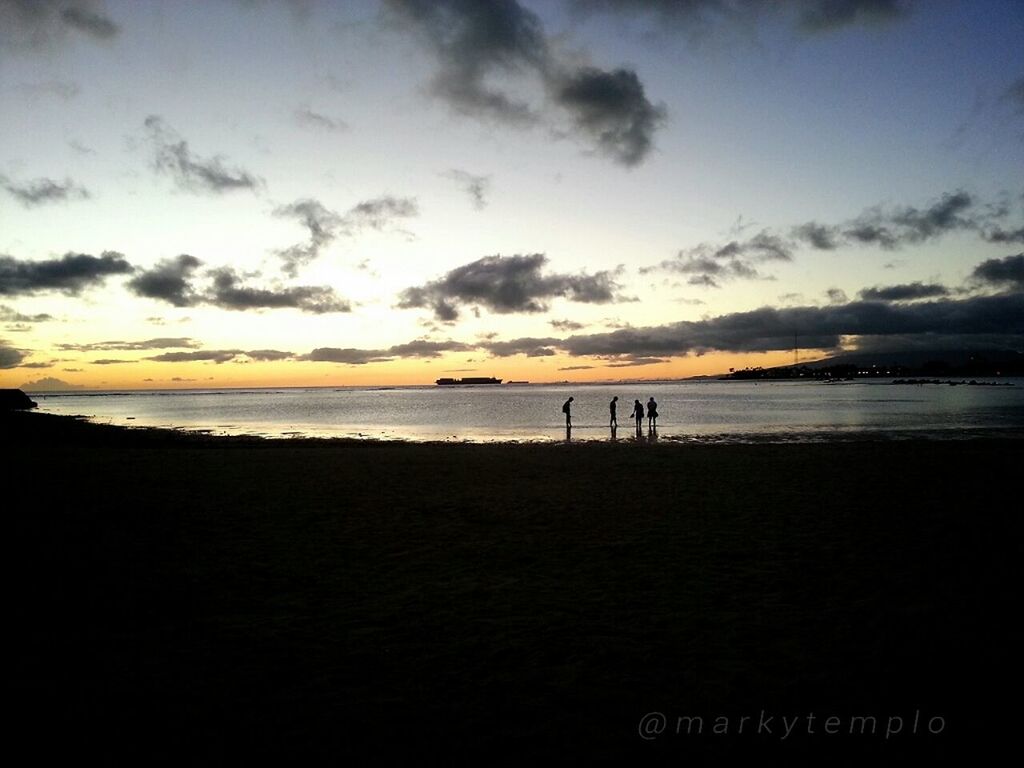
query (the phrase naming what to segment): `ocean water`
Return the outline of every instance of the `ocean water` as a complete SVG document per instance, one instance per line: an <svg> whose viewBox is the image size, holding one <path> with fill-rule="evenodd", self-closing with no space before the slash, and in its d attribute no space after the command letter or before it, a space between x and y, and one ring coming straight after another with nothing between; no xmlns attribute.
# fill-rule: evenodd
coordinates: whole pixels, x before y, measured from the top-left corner
<svg viewBox="0 0 1024 768"><path fill-rule="evenodd" d="M585 385L507 385L460 387L331 388L48 393L33 393L41 412L84 416L93 421L128 426L156 426L233 435L256 435L280 438L301 436L424 441L561 441L567 438L561 406L569 396L574 396L572 440L641 440L718 442L819 441L873 438L1024 436L1024 379L1004 379L996 386L933 384L909 385L878 381L854 381L829 384L803 381L755 382L706 381ZM634 398L646 403L652 395L658 403L657 434L649 434L646 421L638 439L630 415ZM610 431L608 402L618 395L618 430Z"/></svg>

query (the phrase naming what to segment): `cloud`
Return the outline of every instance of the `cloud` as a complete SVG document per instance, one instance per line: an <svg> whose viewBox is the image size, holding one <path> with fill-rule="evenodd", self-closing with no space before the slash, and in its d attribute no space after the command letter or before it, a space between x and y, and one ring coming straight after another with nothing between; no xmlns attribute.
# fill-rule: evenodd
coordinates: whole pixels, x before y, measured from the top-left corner
<svg viewBox="0 0 1024 768"><path fill-rule="evenodd" d="M983 236L987 241L995 243L1024 243L1024 226L1014 229L1007 230L1000 227L994 227L983 234Z"/></svg>
<svg viewBox="0 0 1024 768"><path fill-rule="evenodd" d="M310 198L304 198L287 205L277 207L274 211L274 216L298 219L309 232L309 242L294 245L276 252L284 262L282 271L289 276L295 276L300 267L316 258L322 249L335 240L344 222L341 216L325 207L317 200Z"/></svg>
<svg viewBox="0 0 1024 768"><path fill-rule="evenodd" d="M608 333L572 336L560 342L560 348L574 356L682 356L716 351L733 352L762 352L792 349L795 333L802 348L837 349L843 336L882 336L931 334L996 335L1010 336L1024 334L1024 292L993 296L979 296L961 300L945 299L907 304L864 301L821 307L763 308L695 321L685 321L651 327L623 329Z"/></svg>
<svg viewBox="0 0 1024 768"><path fill-rule="evenodd" d="M609 72L590 67L585 67L563 76L553 91L555 101L570 112L574 124L579 132L589 137L599 152L625 166L636 166L645 159L653 147L653 136L658 127L664 123L667 115L664 105L654 105L646 97L643 85L634 71L620 68Z"/></svg>
<svg viewBox="0 0 1024 768"><path fill-rule="evenodd" d="M9 346L4 340L0 339L0 369L9 369L18 367L26 356L21 350Z"/></svg>
<svg viewBox="0 0 1024 768"><path fill-rule="evenodd" d="M550 320L549 323L555 330L567 332L584 329L585 325L568 319L563 320L559 320Z"/></svg>
<svg viewBox="0 0 1024 768"><path fill-rule="evenodd" d="M490 186L490 177L477 175L458 169L451 169L444 175L448 178L460 183L470 198L475 209L481 210L487 206L486 196Z"/></svg>
<svg viewBox="0 0 1024 768"><path fill-rule="evenodd" d="M1024 290L1024 252L1000 259L989 259L979 264L972 272L972 278L977 281L1001 288L1015 288L1019 290Z"/></svg>
<svg viewBox="0 0 1024 768"><path fill-rule="evenodd" d="M67 178L62 183L46 178L40 178L20 183L14 182L4 176L0 176L0 185L13 197L26 208L34 207L51 203L61 203L77 200L89 199L91 195L88 190Z"/></svg>
<svg viewBox="0 0 1024 768"><path fill-rule="evenodd" d="M530 357L554 356L556 352L552 347L561 343L559 338L539 338L527 337L505 341L490 341L484 342L478 345L494 356L499 357L507 357L521 354Z"/></svg>
<svg viewBox="0 0 1024 768"><path fill-rule="evenodd" d="M548 301L557 297L584 303L607 303L617 300L616 292L619 287L610 271L603 271L592 274L542 274L542 269L548 260L544 254L504 256L497 255L485 257L452 270L438 280L404 290L399 297L399 308L415 308L430 307L438 319L449 322L458 318L460 305L480 305L500 314L542 312L548 308Z"/></svg>
<svg viewBox="0 0 1024 768"><path fill-rule="evenodd" d="M102 358L88 361L90 365L105 365L128 364L138 362L130 359L118 359Z"/></svg>
<svg viewBox="0 0 1024 768"><path fill-rule="evenodd" d="M703 243L688 249L680 250L675 258L663 261L657 265L640 268L641 275L657 270L689 275L688 284L703 287L720 287L721 282L737 279L775 279L761 273L753 264L771 261L790 261L792 257L792 245L776 235L764 230L745 240L733 240L721 245Z"/></svg>
<svg viewBox="0 0 1024 768"><path fill-rule="evenodd" d="M98 257L85 254L68 253L59 258L40 261L21 261L9 256L0 256L0 294L9 296L31 294L42 291L57 290L69 295L76 295L86 288L101 284L108 276L129 273L134 269L119 252L105 251Z"/></svg>
<svg viewBox="0 0 1024 768"><path fill-rule="evenodd" d="M203 263L197 258L187 254L182 254L174 258L162 260L152 269L142 271L126 283L127 288L136 295L165 301L177 307L192 306L198 299L190 283L191 276Z"/></svg>
<svg viewBox="0 0 1024 768"><path fill-rule="evenodd" d="M291 352L268 349L262 350L250 350L244 354L252 360L261 361L277 361L295 358L295 354Z"/></svg>
<svg viewBox="0 0 1024 768"><path fill-rule="evenodd" d="M282 271L293 278L300 268L318 257L322 251L340 236L353 236L367 228L382 230L397 220L418 215L418 206L415 199L384 195L357 203L343 216L327 208L315 198L304 198L287 205L278 206L274 211L274 216L297 219L309 232L309 240L275 251L283 261Z"/></svg>
<svg viewBox="0 0 1024 768"><path fill-rule="evenodd" d="M399 197L384 195L379 197L363 201L350 208L346 214L344 220L345 225L352 230L358 230L366 228L381 230L392 224L397 219L413 217L417 216L419 212L418 205L415 198Z"/></svg>
<svg viewBox="0 0 1024 768"><path fill-rule="evenodd" d="M547 43L540 18L514 0L482 3L474 0L386 0L385 4L401 27L411 32L432 50L438 61L438 69L431 83L431 91L460 112L518 123L531 122L537 118L530 106L490 84L496 74L519 74L530 71L544 71L548 57Z"/></svg>
<svg viewBox="0 0 1024 768"><path fill-rule="evenodd" d="M72 384L57 378L51 377L46 377L33 381L29 381L22 384L20 388L27 392L50 391L61 391L83 389L81 385Z"/></svg>
<svg viewBox="0 0 1024 768"><path fill-rule="evenodd" d="M153 152L153 166L156 171L171 176L179 188L191 192L206 192L218 194L240 190L257 191L262 185L262 180L241 168L228 166L220 155L203 159L192 152L187 142L183 139L158 115L149 115L143 123Z"/></svg>
<svg viewBox="0 0 1024 768"><path fill-rule="evenodd" d="M326 347L315 349L298 359L309 361L338 363L352 365L360 365L377 362L386 362L399 358L436 358L447 352L460 352L472 350L476 346L450 340L436 341L424 339L418 339L413 341L393 346L387 349L363 349Z"/></svg>
<svg viewBox="0 0 1024 768"><path fill-rule="evenodd" d="M652 17L658 29L683 29L693 32L703 32L722 24L733 24L741 27L778 17L805 33L822 33L857 24L876 25L899 20L908 14L912 4L911 0L794 0L784 3L736 2L732 0L573 0L573 8L584 13L611 12L627 18Z"/></svg>
<svg viewBox="0 0 1024 768"><path fill-rule="evenodd" d="M629 167L644 161L653 146L653 134L664 121L664 106L651 104L635 71L621 67L608 71L591 66L572 66L557 60L538 16L515 0L502 0L484 3L473 0L385 0L396 26L412 34L434 53L438 66L430 85L431 92L462 114L522 127L544 122L553 125L559 112L568 115L573 132L591 144L597 152ZM508 86L509 79L527 83L524 90L546 94L548 102L538 106Z"/></svg>
<svg viewBox="0 0 1024 768"><path fill-rule="evenodd" d="M926 284L919 282L882 287L865 288L858 292L862 299L869 301L907 301L946 296L950 293L945 286L938 284Z"/></svg>
<svg viewBox="0 0 1024 768"><path fill-rule="evenodd" d="M190 362L211 361L219 364L231 361L237 356L245 354L243 350L198 350L186 352L169 352L144 358L151 361L175 363L182 362Z"/></svg>
<svg viewBox="0 0 1024 768"><path fill-rule="evenodd" d="M61 42L70 34L76 34L97 41L107 41L116 36L121 28L102 11L102 3L91 0L0 0L0 46L9 46L16 49L32 49L53 46Z"/></svg>
<svg viewBox="0 0 1024 768"><path fill-rule="evenodd" d="M331 133L340 133L348 130L349 126L342 120L330 117L314 111L307 106L303 106L296 110L294 114L297 123L301 126Z"/></svg>
<svg viewBox="0 0 1024 768"><path fill-rule="evenodd" d="M941 196L926 207L903 206L887 210L879 206L868 209L854 219L835 225L826 225L811 221L792 229L792 236L818 250L833 250L844 245L858 245L877 246L890 250L934 240L948 233L961 232L977 232L985 239L995 242L1024 241L1024 228L1016 231L1002 229L995 222L1006 217L1010 211L1005 207L980 206L969 193L959 190Z"/></svg>
<svg viewBox="0 0 1024 768"><path fill-rule="evenodd" d="M798 24L801 29L808 32L824 32L857 23L878 24L892 21L902 18L908 11L910 4L909 0L804 0L799 3Z"/></svg>
<svg viewBox="0 0 1024 768"><path fill-rule="evenodd" d="M0 322L25 323L36 323L50 321L54 319L52 315L44 313L30 315L22 314L10 306L0 305Z"/></svg>
<svg viewBox="0 0 1024 768"><path fill-rule="evenodd" d="M1024 75L1014 81L1002 94L1001 100L1010 104L1018 114L1024 115Z"/></svg>
<svg viewBox="0 0 1024 768"><path fill-rule="evenodd" d="M93 343L59 343L55 346L62 351L90 352L95 351L129 351L182 348L195 348L199 346L189 337L162 337L138 341L113 340Z"/></svg>
<svg viewBox="0 0 1024 768"><path fill-rule="evenodd" d="M210 271L214 281L211 289L203 297L203 301L225 309L234 310L241 310L267 308L293 308L313 314L351 311L350 303L338 297L330 287L322 286L300 286L280 287L269 289L246 286L241 284L241 278L230 266Z"/></svg>
<svg viewBox="0 0 1024 768"><path fill-rule="evenodd" d="M830 304L843 304L848 302L848 296L844 290L837 288L829 288L825 293Z"/></svg>
<svg viewBox="0 0 1024 768"><path fill-rule="evenodd" d="M361 365L376 362L385 362L393 359L383 350L372 350L349 348L342 348L324 347L315 349L301 359L309 361L340 363L352 365Z"/></svg>

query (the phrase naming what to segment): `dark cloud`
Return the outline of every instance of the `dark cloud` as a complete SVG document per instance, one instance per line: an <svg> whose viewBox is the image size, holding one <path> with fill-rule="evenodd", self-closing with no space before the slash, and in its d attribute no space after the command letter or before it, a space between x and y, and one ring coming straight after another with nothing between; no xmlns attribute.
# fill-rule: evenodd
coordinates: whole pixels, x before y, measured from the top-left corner
<svg viewBox="0 0 1024 768"><path fill-rule="evenodd" d="M989 259L978 265L973 271L972 278L977 281L1001 288L1013 288L1024 290L1024 252L1000 259Z"/></svg>
<svg viewBox="0 0 1024 768"><path fill-rule="evenodd" d="M108 40L116 36L121 28L103 12L102 3L95 0L0 0L0 46L9 46L16 49L29 49L55 45L61 42L70 34L76 34L98 41Z"/></svg>
<svg viewBox="0 0 1024 768"><path fill-rule="evenodd" d="M92 343L57 343L57 348L62 351L77 351L81 352L102 351L129 351L182 348L195 348L199 345L188 337L163 337L137 341L112 340Z"/></svg>
<svg viewBox="0 0 1024 768"><path fill-rule="evenodd" d="M452 340L436 341L424 339L414 340L414 341L392 346L388 350L388 354L395 357L436 358L446 352L457 351L470 351L476 347Z"/></svg>
<svg viewBox="0 0 1024 768"><path fill-rule="evenodd" d="M802 348L829 349L837 348L843 336L881 336L935 334L990 335L1019 335L1024 333L1024 292L994 296L981 296L960 300L946 299L905 304L865 301L822 307L763 308L695 321L686 321L652 327L623 329L609 333L573 336L560 342L561 349L575 356L681 356L715 351L738 352L760 352L792 349L795 333Z"/></svg>
<svg viewBox="0 0 1024 768"><path fill-rule="evenodd" d="M514 0L496 0L489 2L474 0L384 0L395 19L430 48L438 60L438 67L431 84L432 92L461 113L520 123L532 122L536 117L528 103L510 96L493 85L494 76L543 71L547 68L548 48L541 21L537 16Z"/></svg>
<svg viewBox="0 0 1024 768"><path fill-rule="evenodd" d="M94 365L104 365L127 364L133 363L138 361L127 359L117 359L103 358L89 361L89 364Z"/></svg>
<svg viewBox="0 0 1024 768"><path fill-rule="evenodd" d="M398 306L402 308L431 308L439 320L450 321L457 319L459 305L480 305L500 314L521 312L526 313L542 312L548 308L548 301L557 297L584 303L608 303L617 300L616 292L619 287L610 271L602 271L592 275L542 274L542 269L547 262L546 256L539 254L504 256L497 255L485 257L452 270L440 279L422 286L408 288L400 294Z"/></svg>
<svg viewBox="0 0 1024 768"><path fill-rule="evenodd" d="M618 368L644 366L668 362L670 361L666 358L656 357L633 357L614 361L606 364L605 367L612 368Z"/></svg>
<svg viewBox="0 0 1024 768"><path fill-rule="evenodd" d="M48 362L38 362L24 363L17 367L32 369L40 369L51 368L56 361L50 361Z"/></svg>
<svg viewBox="0 0 1024 768"><path fill-rule="evenodd" d="M59 258L40 261L21 261L9 256L0 256L0 295L10 296L36 293L41 291L56 290L69 295L76 295L86 288L101 284L108 276L131 273L133 269L122 254L112 251L105 251L98 258L87 254L68 253Z"/></svg>
<svg viewBox="0 0 1024 768"><path fill-rule="evenodd" d="M193 274L203 263L197 258L187 254L182 254L174 258L160 261L154 268L142 271L126 283L127 288L136 295L165 301L177 307L182 307L194 305L199 298L194 292L190 281Z"/></svg>
<svg viewBox="0 0 1024 768"><path fill-rule="evenodd" d="M314 111L307 106L303 106L295 111L295 119L300 126L333 133L340 133L348 130L349 126L343 121Z"/></svg>
<svg viewBox="0 0 1024 768"><path fill-rule="evenodd" d="M998 226L995 222L1006 217L1010 210L1004 206L982 206L967 192L958 191L945 194L925 208L905 206L887 210L879 206L866 210L856 218L837 225L825 225L815 222L808 222L793 229L792 235L817 250L832 250L843 245L872 245L892 250L937 239L945 234L957 232L975 232L994 242L1011 242L1018 238L1024 238L1024 231L1007 231Z"/></svg>
<svg viewBox="0 0 1024 768"><path fill-rule="evenodd" d="M47 391L61 391L83 389L82 385L72 384L57 378L51 377L45 377L35 381L29 381L22 384L20 388L26 392Z"/></svg>
<svg viewBox="0 0 1024 768"><path fill-rule="evenodd" d="M309 361L339 363L353 365L361 365L376 362L385 362L392 359L385 350L378 350L324 347L315 349L301 359Z"/></svg>
<svg viewBox="0 0 1024 768"><path fill-rule="evenodd" d="M294 308L306 312L316 314L351 311L351 304L338 297L330 287L322 286L300 286L280 287L271 289L246 286L242 284L242 278L231 268L225 267L211 271L213 283L208 293L204 294L203 301L225 309L240 310L267 308Z"/></svg>
<svg viewBox="0 0 1024 768"><path fill-rule="evenodd" d="M869 301L908 301L940 297L949 295L949 291L945 286L938 284L926 284L919 282L882 287L865 288L858 292L862 299Z"/></svg>
<svg viewBox="0 0 1024 768"><path fill-rule="evenodd" d="M892 21L901 18L907 13L910 6L910 0L803 0L798 5L798 23L800 28L809 32L821 32L835 29L857 23L878 24Z"/></svg>
<svg viewBox="0 0 1024 768"><path fill-rule="evenodd" d="M486 196L490 186L490 177L477 175L458 169L450 169L445 176L459 183L469 196L475 209L481 210L487 206Z"/></svg>
<svg viewBox="0 0 1024 768"><path fill-rule="evenodd" d="M26 356L21 350L13 348L0 339L0 369L11 369L20 366L21 362Z"/></svg>
<svg viewBox="0 0 1024 768"><path fill-rule="evenodd" d="M791 0L785 3L724 0L573 0L574 8L585 13L614 12L625 18L646 17L654 22L658 28L683 29L693 32L705 32L724 23L745 27L763 20L780 16L805 33L821 33L856 24L876 25L897 20L908 14L912 4L911 0Z"/></svg>
<svg viewBox="0 0 1024 768"><path fill-rule="evenodd" d="M251 350L244 353L246 357L256 361L277 361L295 358L295 354L291 352L268 349L262 350Z"/></svg>
<svg viewBox="0 0 1024 768"><path fill-rule="evenodd" d="M827 299L832 304L844 304L848 302L848 296L844 290L837 288L829 288L826 292Z"/></svg>
<svg viewBox="0 0 1024 768"><path fill-rule="evenodd" d="M583 329L585 324L566 319L564 320L550 320L549 324L556 330L564 332L569 332Z"/></svg>
<svg viewBox="0 0 1024 768"><path fill-rule="evenodd" d="M153 162L156 171L171 176L179 188L192 192L223 193L240 190L257 191L263 184L259 178L240 168L228 166L220 155L203 159L192 152L187 142L183 139L157 115L149 115L143 123L154 155Z"/></svg>
<svg viewBox="0 0 1024 768"><path fill-rule="evenodd" d="M40 178L25 182L17 183L4 176L0 176L0 185L13 197L26 208L34 207L51 203L61 203L77 200L89 199L91 195L88 190L68 178L61 182L55 181L48 178Z"/></svg>
<svg viewBox="0 0 1024 768"><path fill-rule="evenodd" d="M352 207L346 214L344 220L345 225L353 230L368 228L381 230L394 223L396 219L415 217L419 213L417 201L413 198L404 198L387 195L363 201Z"/></svg>
<svg viewBox="0 0 1024 768"><path fill-rule="evenodd" d="M654 105L646 97L643 85L634 71L620 68L609 72L586 66L563 77L553 90L555 101L570 112L575 127L579 132L589 137L599 152L626 166L635 166L644 160L653 147L653 135L666 118L665 105Z"/></svg>
<svg viewBox="0 0 1024 768"><path fill-rule="evenodd" d="M793 229L793 237L807 243L813 248L819 250L833 250L839 246L839 234L835 228L826 226L815 222L808 222Z"/></svg>
<svg viewBox="0 0 1024 768"><path fill-rule="evenodd" d="M792 245L780 237L764 230L745 240L733 240L721 245L703 243L691 248L679 251L675 258L663 261L657 265L640 268L640 274L646 274L657 269L689 276L687 284L700 287L720 287L722 282L738 279L761 279L770 280L774 278L759 271L753 264L771 261L790 261L792 257Z"/></svg>
<svg viewBox="0 0 1024 768"><path fill-rule="evenodd" d="M318 200L311 198L300 199L290 204L277 207L274 211L274 216L297 219L309 232L308 240L275 252L284 262L282 270L286 275L294 277L300 268L318 257L323 250L340 236L353 236L365 229L383 230L399 219L418 215L418 206L415 199L385 195L364 201L353 206L343 216L327 208Z"/></svg>
<svg viewBox="0 0 1024 768"><path fill-rule="evenodd" d="M504 341L491 341L483 342L479 346L487 351L492 355L498 357L507 357L521 354L530 357L539 357L552 356L557 353L551 346L560 344L560 340L555 338L538 338L527 337Z"/></svg>
<svg viewBox="0 0 1024 768"><path fill-rule="evenodd" d="M363 349L326 347L316 349L299 359L318 362L329 362L353 365L361 365L370 363L391 361L397 358L412 358L425 359L436 358L447 352L462 352L475 349L477 345L470 345L452 340L436 341L425 339L418 339L406 343L395 345L387 349Z"/></svg>
<svg viewBox="0 0 1024 768"><path fill-rule="evenodd" d="M28 315L19 312L10 306L0 305L0 322L23 323L36 323L49 321L54 319L52 315L43 313Z"/></svg>
<svg viewBox="0 0 1024 768"><path fill-rule="evenodd" d="M593 369L598 366L586 365L574 365L572 366L561 367L556 370L561 371L565 371L588 370Z"/></svg>
<svg viewBox="0 0 1024 768"><path fill-rule="evenodd" d="M1024 226L1014 229L1003 229L999 227L994 227L984 233L983 237L990 242L1003 244L1016 243L1024 243Z"/></svg>
<svg viewBox="0 0 1024 768"><path fill-rule="evenodd" d="M75 29L98 39L109 39L115 36L119 31L119 27L105 15L94 10L82 3L73 3L64 8L61 12L61 19L67 25Z"/></svg>
<svg viewBox="0 0 1024 768"><path fill-rule="evenodd" d="M199 350L187 352L169 352L144 358L144 359L159 362L168 362L172 363L185 362L211 361L219 364L231 361L238 356L246 353L241 350Z"/></svg>
<svg viewBox="0 0 1024 768"><path fill-rule="evenodd" d="M1024 114L1024 75L1015 80L1004 92L1002 96L1002 100L1012 105L1015 110L1018 114Z"/></svg>
<svg viewBox="0 0 1024 768"><path fill-rule="evenodd" d="M665 118L664 106L651 104L635 71L623 68L607 71L592 67L571 67L559 62L553 54L539 17L515 0L385 0L397 25L417 36L434 54L439 65L431 84L432 92L460 113L518 125L529 125L552 117L506 87L508 78L525 78L549 96L549 103L569 116L574 131L594 146L596 151L630 167L643 161L653 146L653 134Z"/></svg>
<svg viewBox="0 0 1024 768"><path fill-rule="evenodd" d="M284 262L282 269L287 275L295 276L300 267L316 258L322 249L335 240L343 223L343 217L328 209L315 199L305 198L275 209L274 216L296 218L309 232L309 242L293 245L276 253Z"/></svg>

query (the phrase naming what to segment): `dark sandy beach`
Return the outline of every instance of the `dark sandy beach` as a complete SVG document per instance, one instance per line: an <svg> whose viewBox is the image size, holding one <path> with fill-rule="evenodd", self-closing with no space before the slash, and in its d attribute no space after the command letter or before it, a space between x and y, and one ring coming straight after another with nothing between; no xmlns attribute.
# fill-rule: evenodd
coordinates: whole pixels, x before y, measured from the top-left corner
<svg viewBox="0 0 1024 768"><path fill-rule="evenodd" d="M15 564L8 635L13 637L13 732L37 754L128 762L212 762L296 758L510 763L547 756L563 761L663 759L676 764L713 764L738 754L763 764L932 764L984 756L1015 740L1019 707L999 703L1020 691L1019 571L1021 558L1020 476L1024 454L1019 441L874 442L815 445L438 445L225 439L99 426L40 414L1 414L8 542ZM680 717L704 717L703 733L689 732ZM711 732L719 717L728 717L725 735ZM786 739L783 715L796 724Z"/></svg>

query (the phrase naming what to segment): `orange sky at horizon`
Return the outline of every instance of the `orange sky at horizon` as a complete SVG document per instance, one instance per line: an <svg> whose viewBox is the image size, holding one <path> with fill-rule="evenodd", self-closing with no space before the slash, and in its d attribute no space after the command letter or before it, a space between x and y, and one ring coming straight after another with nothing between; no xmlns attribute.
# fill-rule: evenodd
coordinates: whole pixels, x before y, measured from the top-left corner
<svg viewBox="0 0 1024 768"><path fill-rule="evenodd" d="M145 360L102 366L89 366L81 360L82 370L59 374L75 389L116 390L347 386L411 386L432 384L440 377L494 376L505 381L528 381L532 383L594 382L684 378L725 374L731 369L785 365L793 362L792 352L742 354L710 353L704 355L673 358L664 363L614 368L602 360L557 355L535 358L517 356L490 359L469 364L450 356L427 360L399 360L361 365L299 361L231 361L220 363L205 361L171 364ZM25 371L0 371L0 388L24 388L30 391L66 391L67 387L31 386L56 375L43 370L38 377L27 376ZM820 359L823 355L804 349L799 356L802 361ZM174 376L168 376L168 369L173 367Z"/></svg>

